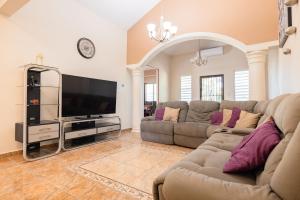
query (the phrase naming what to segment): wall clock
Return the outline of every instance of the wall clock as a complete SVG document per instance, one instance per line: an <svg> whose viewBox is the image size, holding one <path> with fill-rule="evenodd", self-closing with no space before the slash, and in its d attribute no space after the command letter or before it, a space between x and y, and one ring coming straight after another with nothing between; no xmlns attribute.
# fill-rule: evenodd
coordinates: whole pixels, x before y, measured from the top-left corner
<svg viewBox="0 0 300 200"><path fill-rule="evenodd" d="M95 50L95 46L91 40L87 38L82 38L80 39L79 39L77 43L77 47L79 54L85 58L90 59L94 57L96 49Z"/></svg>

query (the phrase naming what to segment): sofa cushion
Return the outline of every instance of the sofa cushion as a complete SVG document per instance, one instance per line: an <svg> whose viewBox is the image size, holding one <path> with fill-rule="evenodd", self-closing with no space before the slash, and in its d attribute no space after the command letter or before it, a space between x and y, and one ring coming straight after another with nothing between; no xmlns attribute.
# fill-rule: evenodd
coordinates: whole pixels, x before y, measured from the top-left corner
<svg viewBox="0 0 300 200"><path fill-rule="evenodd" d="M228 134L224 133L216 133L214 134L200 146L198 147L201 148L207 146L215 147L219 149L225 150L230 152L242 141L243 137L244 136Z"/></svg>
<svg viewBox="0 0 300 200"><path fill-rule="evenodd" d="M216 125L220 125L222 123L223 119L223 112L220 112L216 111L214 112L213 112L210 118L210 120L211 124Z"/></svg>
<svg viewBox="0 0 300 200"><path fill-rule="evenodd" d="M163 118L164 121L169 121L176 122L178 121L179 111L180 113L180 108L174 108L166 107L164 108L165 110Z"/></svg>
<svg viewBox="0 0 300 200"><path fill-rule="evenodd" d="M143 132L147 132L160 134L171 135L173 136L174 123L169 121L142 121L141 124L141 131Z"/></svg>
<svg viewBox="0 0 300 200"><path fill-rule="evenodd" d="M228 161L224 166L224 172L246 172L258 169L264 165L267 158L275 146L280 142L280 138L279 133L275 124L274 121L269 121L262 125L254 131L249 135L245 137L239 145L233 149L231 157Z"/></svg>
<svg viewBox="0 0 300 200"><path fill-rule="evenodd" d="M165 108L158 108L157 110L156 108L155 115L155 120L160 121L162 121L164 117Z"/></svg>
<svg viewBox="0 0 300 200"><path fill-rule="evenodd" d="M281 160L282 160L282 157L291 138L292 134L288 134L285 138L281 140L279 144L275 147L269 156L265 164L264 168L262 172L258 174L256 181L257 185L263 185L270 184L271 176L272 178L273 174Z"/></svg>
<svg viewBox="0 0 300 200"><path fill-rule="evenodd" d="M253 112L253 110L257 102L258 101L232 101L224 100L221 102L220 109L221 110L225 109L229 109L231 110L235 107L240 108L242 110L249 112Z"/></svg>
<svg viewBox="0 0 300 200"><path fill-rule="evenodd" d="M206 133L206 131L209 125L208 123L190 122L181 122L183 123L178 123L174 125L174 134L188 136L192 137L196 137L207 138Z"/></svg>
<svg viewBox="0 0 300 200"><path fill-rule="evenodd" d="M223 126L227 126L228 123L231 118L232 114L232 110L227 109L223 109L222 113L223 111L223 120L221 124Z"/></svg>
<svg viewBox="0 0 300 200"><path fill-rule="evenodd" d="M187 102L181 101L172 101L174 102L170 102L160 103L158 104L157 108L163 108L167 107L174 108L180 108L179 116L178 118L178 122L184 122L186 118L189 107Z"/></svg>
<svg viewBox="0 0 300 200"><path fill-rule="evenodd" d="M216 112L219 108L219 104L218 102L208 101L191 101L190 104L186 120L188 122L208 122L210 121L210 117L215 110Z"/></svg>
<svg viewBox="0 0 300 200"><path fill-rule="evenodd" d="M300 120L300 94L291 94L282 100L280 104L278 106L275 112L273 117L279 129L285 134L294 132Z"/></svg>
<svg viewBox="0 0 300 200"><path fill-rule="evenodd" d="M284 94L286 95L282 95L275 98L270 101L269 102L264 114L260 119L258 123L258 125L262 124L268 117L273 116L274 116L274 114L278 106L284 98L285 98L291 94Z"/></svg>
<svg viewBox="0 0 300 200"><path fill-rule="evenodd" d="M265 112L269 103L269 101L259 101L255 106L253 112L255 113L259 113L263 115Z"/></svg>
<svg viewBox="0 0 300 200"><path fill-rule="evenodd" d="M262 114L256 114L244 111L243 110L240 114L240 118L239 119L236 123L235 127L233 128L256 128L261 115Z"/></svg>
<svg viewBox="0 0 300 200"><path fill-rule="evenodd" d="M275 171L271 179L270 185L274 192L279 195L282 199L289 200L296 200L300 199L300 195L299 191L300 185L300 147L299 143L300 139L300 123L299 123L286 149L281 161Z"/></svg>
<svg viewBox="0 0 300 200"><path fill-rule="evenodd" d="M239 119L240 117L241 109L234 107L232 111L232 114L230 120L228 122L227 127L233 128L234 126L235 128L236 123Z"/></svg>

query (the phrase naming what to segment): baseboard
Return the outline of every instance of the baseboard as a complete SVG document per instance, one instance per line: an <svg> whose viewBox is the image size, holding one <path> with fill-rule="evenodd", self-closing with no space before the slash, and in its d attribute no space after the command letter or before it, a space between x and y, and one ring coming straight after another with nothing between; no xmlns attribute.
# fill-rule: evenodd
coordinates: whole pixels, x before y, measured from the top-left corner
<svg viewBox="0 0 300 200"><path fill-rule="evenodd" d="M16 155L21 155L23 152L23 150L17 150L15 151L9 152L1 154L0 155L0 159L3 158L4 158Z"/></svg>

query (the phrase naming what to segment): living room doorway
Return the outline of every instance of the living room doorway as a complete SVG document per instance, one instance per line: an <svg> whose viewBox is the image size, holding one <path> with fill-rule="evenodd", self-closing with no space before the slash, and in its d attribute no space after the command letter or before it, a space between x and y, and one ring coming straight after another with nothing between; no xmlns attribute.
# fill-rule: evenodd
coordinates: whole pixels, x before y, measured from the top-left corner
<svg viewBox="0 0 300 200"><path fill-rule="evenodd" d="M144 116L151 116L154 114L156 107L157 104L159 100L159 69L153 68L152 69L148 69L144 71Z"/></svg>

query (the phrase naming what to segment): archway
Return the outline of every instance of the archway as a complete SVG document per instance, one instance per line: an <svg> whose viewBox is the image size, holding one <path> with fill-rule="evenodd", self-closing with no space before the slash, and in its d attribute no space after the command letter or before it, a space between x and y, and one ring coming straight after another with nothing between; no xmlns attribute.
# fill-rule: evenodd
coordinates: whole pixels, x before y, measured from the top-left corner
<svg viewBox="0 0 300 200"><path fill-rule="evenodd" d="M211 40L221 42L232 46L240 50L245 53L248 59L249 67L253 64L254 72L255 74L260 73L259 79L255 78L249 81L255 84L249 87L256 88L257 84L260 84L259 88L261 89L261 92L257 92L260 96L256 96L251 93L251 88L250 89L250 97L256 97L252 99L259 100L263 100L266 98L265 93L265 78L266 55L265 51L256 51L259 50L266 50L270 45L274 45L269 43L257 45L257 48L252 46L251 48L247 45L231 37L222 34L207 32L197 32L195 33L189 33L180 35L173 38L169 41L164 43L159 44L146 54L142 60L138 64L129 65L128 68L132 70L133 100L133 111L132 115L133 125L133 131L139 132L140 128L140 122L143 116L143 100L144 96L143 92L143 70L152 59L159 54L168 48L181 43L192 40ZM258 77L255 76L252 73L252 77ZM250 77L251 75L251 69L250 71Z"/></svg>

